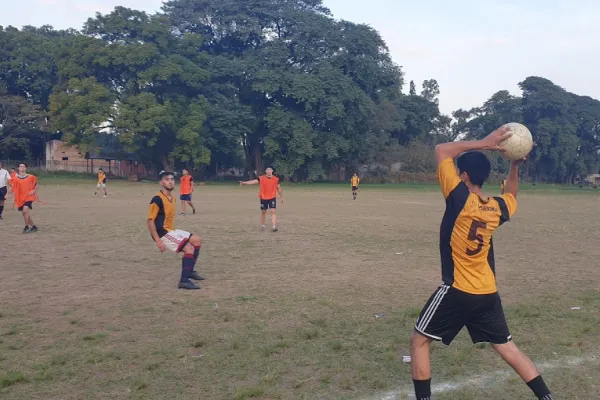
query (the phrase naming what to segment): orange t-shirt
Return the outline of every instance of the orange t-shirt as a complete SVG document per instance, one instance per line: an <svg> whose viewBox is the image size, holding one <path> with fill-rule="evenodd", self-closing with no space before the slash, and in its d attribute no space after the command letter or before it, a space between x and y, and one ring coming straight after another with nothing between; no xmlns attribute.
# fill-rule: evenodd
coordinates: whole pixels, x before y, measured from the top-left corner
<svg viewBox="0 0 600 400"><path fill-rule="evenodd" d="M17 175L12 181L13 183L13 190L17 207L21 207L27 202L33 202L37 199L35 194L31 195L30 194L35 188L37 184L37 178L33 175L28 174L22 177Z"/></svg>
<svg viewBox="0 0 600 400"><path fill-rule="evenodd" d="M268 200L275 199L277 195L277 188L279 184L279 177L273 176L270 178L265 175L259 177L260 189L259 195L261 200Z"/></svg>
<svg viewBox="0 0 600 400"><path fill-rule="evenodd" d="M180 181L180 194L185 195L191 194L192 192L192 186L193 178L190 174L181 176Z"/></svg>

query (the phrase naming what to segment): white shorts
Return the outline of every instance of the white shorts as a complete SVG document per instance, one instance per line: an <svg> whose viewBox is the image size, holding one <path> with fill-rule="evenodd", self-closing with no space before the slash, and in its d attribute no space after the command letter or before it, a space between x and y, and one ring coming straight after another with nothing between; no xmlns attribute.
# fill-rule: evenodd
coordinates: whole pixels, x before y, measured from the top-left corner
<svg viewBox="0 0 600 400"><path fill-rule="evenodd" d="M160 239L163 243L168 249L174 252L179 253L188 242L190 237L191 237L191 233L182 230L177 229L170 231Z"/></svg>
<svg viewBox="0 0 600 400"><path fill-rule="evenodd" d="M98 183L97 186L97 188L106 188L106 184L102 183Z"/></svg>

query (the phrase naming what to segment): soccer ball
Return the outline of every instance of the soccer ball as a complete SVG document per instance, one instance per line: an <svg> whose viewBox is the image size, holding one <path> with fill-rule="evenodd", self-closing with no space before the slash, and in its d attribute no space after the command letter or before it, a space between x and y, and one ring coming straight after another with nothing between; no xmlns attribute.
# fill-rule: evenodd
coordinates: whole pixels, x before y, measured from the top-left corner
<svg viewBox="0 0 600 400"><path fill-rule="evenodd" d="M509 128L508 132L513 134L512 136L498 144L506 150L502 153L504 157L509 160L520 160L527 156L531 151L533 147L533 139L531 133L527 127L519 123L509 123L504 126Z"/></svg>

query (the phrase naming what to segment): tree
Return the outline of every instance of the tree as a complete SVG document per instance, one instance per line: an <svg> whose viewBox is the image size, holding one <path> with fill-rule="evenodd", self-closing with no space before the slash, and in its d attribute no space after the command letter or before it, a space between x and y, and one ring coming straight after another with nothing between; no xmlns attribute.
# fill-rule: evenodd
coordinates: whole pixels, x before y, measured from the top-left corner
<svg viewBox="0 0 600 400"><path fill-rule="evenodd" d="M42 129L45 122L45 114L38 106L33 104L23 97L17 96L0 95L0 155L4 158L29 157L31 154L31 149L35 146L34 142L43 139Z"/></svg>
<svg viewBox="0 0 600 400"><path fill-rule="evenodd" d="M438 82L435 79L425 80L422 85L423 89L421 92L421 96L427 100L436 104L436 105L440 103L437 97L440 93L439 86Z"/></svg>
<svg viewBox="0 0 600 400"><path fill-rule="evenodd" d="M200 168L210 164L210 150L206 147L207 139L203 137L207 103L202 94L203 85L209 78L208 72L200 66L205 62L198 51L202 45L202 39L192 34L176 37L172 33L166 19L161 16L150 16L143 12L118 7L108 15L97 14L96 18L88 20L84 29L85 35L73 37L63 49L59 70L60 81L52 98L52 111L54 126L65 133L65 138L71 143L86 147L96 142L94 137L100 129L116 135L128 150L138 152L146 163L160 165L164 168L172 168L174 164L183 163Z"/></svg>

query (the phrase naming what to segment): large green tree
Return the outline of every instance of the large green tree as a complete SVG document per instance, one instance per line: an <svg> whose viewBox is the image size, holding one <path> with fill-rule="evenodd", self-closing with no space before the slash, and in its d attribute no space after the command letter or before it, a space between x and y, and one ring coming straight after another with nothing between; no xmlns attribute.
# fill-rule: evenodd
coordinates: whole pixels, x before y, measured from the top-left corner
<svg viewBox="0 0 600 400"><path fill-rule="evenodd" d="M95 136L101 131L118 136L121 142L128 150L138 152L146 163L160 165L164 168L171 168L180 163L201 168L209 164L211 155L204 132L207 104L201 92L210 75L202 66L204 60L200 51L203 39L191 33L180 37L173 35L167 20L160 15L150 16L143 12L118 7L108 15L98 15L86 23L82 35L76 35L64 43L58 64L60 80L51 99L51 110L54 127L62 131L69 142L83 146L92 146L96 143Z"/></svg>

